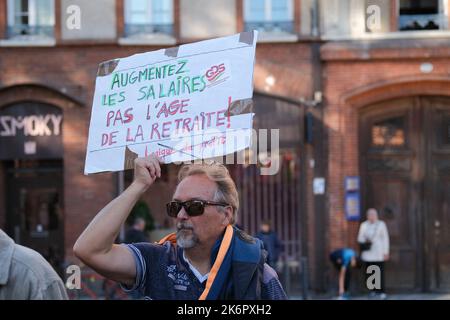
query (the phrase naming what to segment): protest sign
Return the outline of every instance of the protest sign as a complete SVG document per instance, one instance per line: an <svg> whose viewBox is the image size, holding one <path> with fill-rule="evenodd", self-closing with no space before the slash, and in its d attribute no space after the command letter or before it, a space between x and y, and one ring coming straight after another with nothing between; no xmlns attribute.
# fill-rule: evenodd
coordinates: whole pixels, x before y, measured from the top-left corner
<svg viewBox="0 0 450 320"><path fill-rule="evenodd" d="M245 149L250 146L253 116L251 99L253 92L253 72L257 32L253 31L229 36L131 56L126 58L111 60L100 64L96 81L91 117L85 167L85 174L107 171L119 171L133 167L133 159L140 157L155 153L166 163L212 158Z"/></svg>

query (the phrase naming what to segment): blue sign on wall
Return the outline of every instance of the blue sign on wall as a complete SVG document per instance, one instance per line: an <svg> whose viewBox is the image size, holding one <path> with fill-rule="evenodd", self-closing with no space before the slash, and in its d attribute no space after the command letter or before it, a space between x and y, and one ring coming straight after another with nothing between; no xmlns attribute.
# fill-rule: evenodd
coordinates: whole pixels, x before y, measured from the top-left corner
<svg viewBox="0 0 450 320"><path fill-rule="evenodd" d="M360 198L360 176L349 176L345 178L344 184L345 194L345 213L347 220L352 221L359 221L361 216L360 207L361 207Z"/></svg>
<svg viewBox="0 0 450 320"><path fill-rule="evenodd" d="M360 177L358 176L349 176L345 177L345 191L348 192L355 192L360 190Z"/></svg>

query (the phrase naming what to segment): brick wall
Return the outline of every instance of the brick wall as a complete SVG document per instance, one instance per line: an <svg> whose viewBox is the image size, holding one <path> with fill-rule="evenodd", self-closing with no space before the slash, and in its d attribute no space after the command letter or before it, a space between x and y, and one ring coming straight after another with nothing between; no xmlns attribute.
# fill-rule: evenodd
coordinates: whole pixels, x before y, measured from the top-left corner
<svg viewBox="0 0 450 320"><path fill-rule="evenodd" d="M439 41L435 41L433 45L428 46L426 41L420 47L416 42L410 41L411 48L396 48L395 42L387 42L384 47L364 49L356 48L344 43L328 44L322 47L324 94L326 101L325 123L327 127L329 136L328 190L329 214L330 250L338 247L349 246L356 247L356 240L359 222L346 222L344 208L344 195L343 184L345 176L354 175L359 175L358 108L374 102L410 95L448 95L450 84L450 52L447 46L439 46ZM421 72L420 67L425 61L433 64L433 71L429 73ZM400 41L399 46L405 46L404 42ZM363 216L365 208L361 208Z"/></svg>

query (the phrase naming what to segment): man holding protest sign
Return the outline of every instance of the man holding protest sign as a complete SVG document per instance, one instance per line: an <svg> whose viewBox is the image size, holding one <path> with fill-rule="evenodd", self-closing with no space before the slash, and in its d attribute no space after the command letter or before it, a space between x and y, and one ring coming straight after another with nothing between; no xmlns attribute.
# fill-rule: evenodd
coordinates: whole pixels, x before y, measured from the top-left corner
<svg viewBox="0 0 450 320"><path fill-rule="evenodd" d="M79 238L74 247L75 254L84 262L102 275L121 283L129 290L139 290L149 299L286 299L285 294L275 271L265 263L265 253L259 240L248 235L234 226L239 205L238 194L234 183L225 166L218 164L191 164L183 166L179 173L179 183L171 201L167 205L167 214L176 219L177 232L166 237L157 244L143 243L124 245L113 244L115 239L135 203L154 181L161 176L160 159L153 155L148 157L135 159L135 175L133 183L118 197L101 210Z"/></svg>
<svg viewBox="0 0 450 320"><path fill-rule="evenodd" d="M236 187L225 166L217 164L207 165L186 165L180 169L178 186L171 202L167 204L167 214L176 220L177 232L166 237L157 244L144 243L115 246L114 241L136 201L161 174L160 163L166 163L220 157L250 147L253 115L251 108L253 69L257 32L253 31L216 39L136 55L126 58L107 61L100 65L96 83L87 150L85 174L123 170L134 166L135 176L133 183L118 197L100 211L75 244L74 252L84 262L103 275L121 283L130 290L140 290L143 295L152 299L286 299L285 294L274 270L265 263L266 255L260 240L251 237L234 226L239 205Z"/></svg>

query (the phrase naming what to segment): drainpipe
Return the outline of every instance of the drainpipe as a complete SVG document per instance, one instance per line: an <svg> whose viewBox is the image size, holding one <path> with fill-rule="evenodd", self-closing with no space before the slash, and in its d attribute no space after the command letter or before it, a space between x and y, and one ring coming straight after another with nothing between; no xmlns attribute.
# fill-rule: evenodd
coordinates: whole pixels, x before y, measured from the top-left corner
<svg viewBox="0 0 450 320"><path fill-rule="evenodd" d="M314 231L312 240L315 244L312 252L308 255L308 259L302 261L305 268L314 267L314 275L308 275L312 285L315 289L323 292L327 290L324 276L326 273L326 261L328 246L328 222L327 211L328 201L327 186L329 182L327 178L328 150L328 142L327 131L324 124L324 115L325 97L323 97L322 64L320 54L320 50L322 45L321 36L321 0L314 0L311 12L311 35L313 39L311 43L311 61L313 72L312 84L313 98L312 103L306 105L307 115L312 123L310 127L312 135L310 142L312 146L312 155L313 165L310 167L313 171L313 178L320 177L325 178L325 194L313 194L311 198L313 202L313 212L307 215L313 219L313 224ZM308 282L306 278L304 281Z"/></svg>

